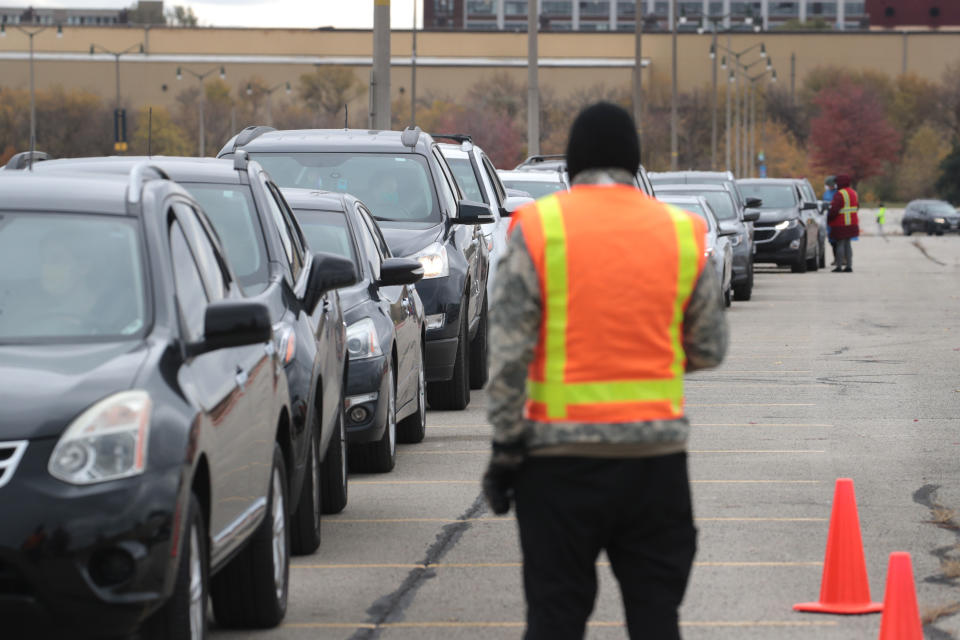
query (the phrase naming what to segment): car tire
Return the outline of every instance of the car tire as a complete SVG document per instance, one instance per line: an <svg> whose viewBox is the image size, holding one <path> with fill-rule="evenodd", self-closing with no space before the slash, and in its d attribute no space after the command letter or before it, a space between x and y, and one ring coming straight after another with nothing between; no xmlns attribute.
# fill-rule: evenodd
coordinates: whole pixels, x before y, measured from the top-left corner
<svg viewBox="0 0 960 640"><path fill-rule="evenodd" d="M287 477L284 459L278 443L274 443L273 462L270 477L266 515L242 551L213 578L211 590L214 614L219 625L228 628L273 628L281 622L286 613L289 583L289 564L290 534L287 510Z"/></svg>
<svg viewBox="0 0 960 640"><path fill-rule="evenodd" d="M309 458L296 511L291 517L290 529L291 533L291 552L296 555L305 555L313 553L321 544L321 509L322 511L319 442L319 428L311 429ZM319 419L314 417L315 422Z"/></svg>
<svg viewBox="0 0 960 640"><path fill-rule="evenodd" d="M905 225L903 227L903 232L905 236L909 236L914 232L910 228Z"/></svg>
<svg viewBox="0 0 960 640"><path fill-rule="evenodd" d="M457 349L455 359L453 377L447 381L429 383L427 390L430 408L441 410L464 410L470 402L469 357L469 347L467 317L467 303L465 299L461 304L461 318Z"/></svg>
<svg viewBox="0 0 960 640"><path fill-rule="evenodd" d="M470 387L473 391L482 389L488 380L488 302L485 296L476 334L470 345Z"/></svg>
<svg viewBox="0 0 960 640"><path fill-rule="evenodd" d="M398 442L409 444L420 443L425 438L426 419L426 403L425 358L421 348L421 355L417 387L417 408L415 413L407 417L398 423L397 438Z"/></svg>
<svg viewBox="0 0 960 640"><path fill-rule="evenodd" d="M321 466L321 505L323 514L335 514L341 512L346 506L348 499L347 442L344 424L343 409L343 402L340 401L334 432L331 436L326 455Z"/></svg>
<svg viewBox="0 0 960 640"><path fill-rule="evenodd" d="M388 363L388 378L385 417L386 422L381 438L374 442L350 445L349 449L350 459L350 469L360 472L385 473L392 471L395 466L396 460L397 429L396 412L396 391L392 364Z"/></svg>
<svg viewBox="0 0 960 640"><path fill-rule="evenodd" d="M730 288L729 288L724 291L723 296L724 306L728 308L732 305L732 292Z"/></svg>
<svg viewBox="0 0 960 640"><path fill-rule="evenodd" d="M799 249L796 259L791 265L791 271L794 273L804 273L807 271L806 248L806 237L804 237L803 243Z"/></svg>
<svg viewBox="0 0 960 640"><path fill-rule="evenodd" d="M147 620L139 635L145 640L167 640L171 638L181 638L185 640L204 640L207 636L207 602L209 590L209 573L205 526L198 498L191 492L187 506L185 534L178 555L179 565L172 595L156 613Z"/></svg>
<svg viewBox="0 0 960 640"><path fill-rule="evenodd" d="M814 257L807 260L807 270L812 272L816 272L820 265L820 252L819 243L815 243L815 253Z"/></svg>
<svg viewBox="0 0 960 640"><path fill-rule="evenodd" d="M734 295L734 300L739 301L749 301L752 296L752 290L754 282L754 262L751 260L748 266L748 277L745 283L738 285L734 285L733 289Z"/></svg>

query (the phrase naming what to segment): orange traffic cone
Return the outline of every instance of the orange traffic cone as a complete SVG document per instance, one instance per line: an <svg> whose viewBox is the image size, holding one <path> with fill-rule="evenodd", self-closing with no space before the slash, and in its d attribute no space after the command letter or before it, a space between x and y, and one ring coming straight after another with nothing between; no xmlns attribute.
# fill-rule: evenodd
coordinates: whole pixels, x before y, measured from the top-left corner
<svg viewBox="0 0 960 640"><path fill-rule="evenodd" d="M922 624L919 615L912 570L910 554L906 552L892 552L889 558L883 616L881 622L879 640L923 640Z"/></svg>
<svg viewBox="0 0 960 640"><path fill-rule="evenodd" d="M820 601L796 604L792 607L797 611L843 614L862 614L882 611L883 604L870 601L869 586L852 478L839 478L836 483L822 578Z"/></svg>

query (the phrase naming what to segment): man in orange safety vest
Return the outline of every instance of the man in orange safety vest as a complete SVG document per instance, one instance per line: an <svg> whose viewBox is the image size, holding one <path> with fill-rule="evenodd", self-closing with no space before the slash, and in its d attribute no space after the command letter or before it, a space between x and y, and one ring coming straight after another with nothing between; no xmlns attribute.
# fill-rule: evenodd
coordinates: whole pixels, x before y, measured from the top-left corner
<svg viewBox="0 0 960 640"><path fill-rule="evenodd" d="M679 638L678 613L697 546L685 457L689 425L684 412L684 372L720 364L727 347L727 330L716 270L706 263L704 219L647 197L636 186L640 149L633 120L621 107L600 102L580 112L570 131L566 159L572 189L542 198L516 212L506 251L499 263L490 319L489 418L493 426L493 455L482 483L491 510L504 515L515 501L524 565L528 640L582 638L597 592L595 562L604 549L620 584L630 637L669 640Z"/></svg>

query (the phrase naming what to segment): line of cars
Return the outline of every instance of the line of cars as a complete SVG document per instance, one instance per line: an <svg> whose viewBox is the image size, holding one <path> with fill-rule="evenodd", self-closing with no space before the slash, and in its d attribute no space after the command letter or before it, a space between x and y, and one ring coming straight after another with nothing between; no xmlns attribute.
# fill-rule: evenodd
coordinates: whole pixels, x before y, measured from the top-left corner
<svg viewBox="0 0 960 640"><path fill-rule="evenodd" d="M396 442L419 442L425 435L427 408L463 409L486 380L487 282L498 222L530 198L509 196L486 157L460 144L447 153L466 151L485 191L469 201L439 145L423 132L286 131L253 126L226 143L218 159L114 157L39 161L0 171L0 416L0 609L35 631L49 625L114 637L204 638L208 597L222 627L270 627L285 616L290 553L310 553L320 545L320 514L340 512L348 501L348 469L385 473L396 465Z"/></svg>

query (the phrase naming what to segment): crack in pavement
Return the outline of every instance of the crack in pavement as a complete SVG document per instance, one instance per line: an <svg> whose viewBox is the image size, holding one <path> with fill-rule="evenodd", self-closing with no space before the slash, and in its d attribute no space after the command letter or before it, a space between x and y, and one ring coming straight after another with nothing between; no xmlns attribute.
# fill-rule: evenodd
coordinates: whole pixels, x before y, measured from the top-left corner
<svg viewBox="0 0 960 640"><path fill-rule="evenodd" d="M459 541L462 536L471 526L471 520L483 515L486 511L486 503L481 492L466 511L458 517L457 521L443 527L432 545L428 548L424 559L419 563L425 566L412 569L398 588L392 592L376 600L367 610L368 616L367 624L374 624L373 628L359 629L350 636L348 640L374 640L379 637L383 629L380 625L386 622L394 622L402 620L404 611L412 604L417 592L427 580L435 577L436 573L431 567L439 562Z"/></svg>
<svg viewBox="0 0 960 640"><path fill-rule="evenodd" d="M947 266L947 263L941 261L935 258L929 254L925 246L918 240L913 240L911 244L917 248L927 259L939 265L943 266Z"/></svg>
<svg viewBox="0 0 960 640"><path fill-rule="evenodd" d="M943 506L937 502L936 495L939 485L926 484L913 493L914 502L926 508L932 513ZM955 638L953 634L936 627L935 621L924 625L925 637L935 640L951 640ZM941 574L923 577L923 582L944 586L955 587L957 578L950 578ZM942 564L948 557L950 552L956 550L958 545L954 544L930 550L930 554L937 558ZM960 544L960 529L950 528L956 537ZM931 524L938 526L934 521L927 521ZM950 614L942 617L950 617L956 614Z"/></svg>

